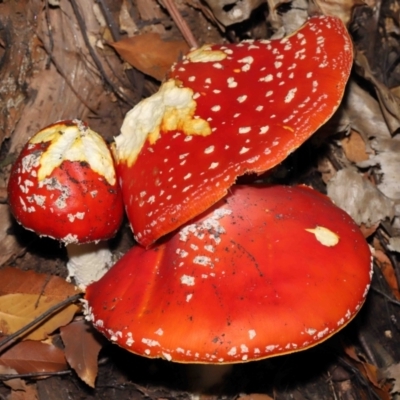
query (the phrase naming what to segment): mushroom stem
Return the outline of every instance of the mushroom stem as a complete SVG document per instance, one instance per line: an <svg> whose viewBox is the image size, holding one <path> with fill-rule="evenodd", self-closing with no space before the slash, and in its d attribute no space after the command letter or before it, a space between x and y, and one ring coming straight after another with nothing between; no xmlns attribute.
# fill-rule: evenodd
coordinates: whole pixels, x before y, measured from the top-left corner
<svg viewBox="0 0 400 400"><path fill-rule="evenodd" d="M67 264L68 274L67 280L69 281L73 278L74 282L80 289L85 290L88 285L98 280L106 273L113 263L113 256L106 241L102 241L97 243L93 242L92 243L80 244L71 243L66 246L69 259Z"/></svg>

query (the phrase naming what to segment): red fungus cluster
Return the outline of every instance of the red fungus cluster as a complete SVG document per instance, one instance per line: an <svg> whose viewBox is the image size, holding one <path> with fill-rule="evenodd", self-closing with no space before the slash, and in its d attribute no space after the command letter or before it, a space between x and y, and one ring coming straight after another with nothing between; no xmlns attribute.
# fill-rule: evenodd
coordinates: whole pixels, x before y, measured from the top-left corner
<svg viewBox="0 0 400 400"><path fill-rule="evenodd" d="M369 248L354 222L326 197L306 187L232 186L238 176L251 172L262 173L281 162L328 120L339 106L352 65L352 45L346 29L338 19L331 17L312 17L300 30L281 40L265 40L223 45L207 45L188 54L174 66L158 92L140 103L128 113L113 148L117 174L127 215L136 239L140 243L121 258L105 276L88 287L86 294L88 319L111 340L137 354L181 362L223 363L248 361L305 349L325 340L351 320L364 302L371 278L371 256ZM24 195L19 193L13 201L20 202Z"/></svg>

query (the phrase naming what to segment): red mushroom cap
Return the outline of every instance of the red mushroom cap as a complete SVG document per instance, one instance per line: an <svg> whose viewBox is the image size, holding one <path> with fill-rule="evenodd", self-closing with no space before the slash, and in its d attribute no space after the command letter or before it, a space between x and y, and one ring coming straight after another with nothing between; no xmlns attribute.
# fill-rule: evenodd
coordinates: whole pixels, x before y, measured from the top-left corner
<svg viewBox="0 0 400 400"><path fill-rule="evenodd" d="M352 319L364 302L371 280L371 252L361 232L348 215L336 206L325 196L307 187L257 186L233 186L231 194L204 214L182 228L159 245L146 250L139 246L133 248L100 280L87 288L88 313L97 328L110 339L131 352L148 357L159 357L178 362L225 363L249 361L306 349L328 338Z"/></svg>
<svg viewBox="0 0 400 400"><path fill-rule="evenodd" d="M136 238L142 245L147 246L159 238L205 210L225 195L238 176L250 172L262 172L273 167L283 160L330 118L340 103L352 64L352 47L350 38L343 23L334 17L313 17L297 32L281 40L265 40L223 45L207 45L190 53L172 69L168 80L162 85L158 93L140 103L128 113L116 141L117 168L122 188L126 210Z"/></svg>
<svg viewBox="0 0 400 400"><path fill-rule="evenodd" d="M11 210L17 221L26 228L34 231L40 235L47 236L69 243L82 243L107 239L113 237L121 224L123 216L122 196L116 180L114 164L111 152L103 138L81 121L60 121L43 129L33 136L25 146L12 168L8 186L9 202Z"/></svg>

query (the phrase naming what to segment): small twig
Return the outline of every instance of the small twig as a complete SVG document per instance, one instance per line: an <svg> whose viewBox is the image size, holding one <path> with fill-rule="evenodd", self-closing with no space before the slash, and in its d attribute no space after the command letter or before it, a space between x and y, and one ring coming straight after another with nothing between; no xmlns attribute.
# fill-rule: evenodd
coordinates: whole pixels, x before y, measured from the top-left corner
<svg viewBox="0 0 400 400"><path fill-rule="evenodd" d="M378 364L375 354L369 343L369 335L361 329L358 335L357 335L359 343L363 351L364 355L368 362L369 363L377 366Z"/></svg>
<svg viewBox="0 0 400 400"><path fill-rule="evenodd" d="M133 106L133 104L130 99L125 96L114 84L110 79L106 73L98 57L91 44L87 34L86 28L86 24L83 18L80 13L76 0L70 0L70 2L77 20L78 24L80 28L83 39L92 59L101 75L105 81L108 85L120 99L127 103L128 105Z"/></svg>
<svg viewBox="0 0 400 400"><path fill-rule="evenodd" d="M96 0L99 5L101 9L105 19L108 27L114 40L115 41L119 41L120 37L119 30L112 16L107 4L106 4L104 0Z"/></svg>
<svg viewBox="0 0 400 400"><path fill-rule="evenodd" d="M393 319L393 314L389 305L392 304L396 306L400 306L400 302L396 299L393 291L383 273L381 269L375 260L373 264L374 276L376 277L375 282L376 284L372 285L370 290L382 296L386 301L384 301L384 309L385 313L384 317L388 320L392 328L392 330L397 321ZM379 285L380 289L377 288L377 285Z"/></svg>
<svg viewBox="0 0 400 400"><path fill-rule="evenodd" d="M63 70L61 66L55 58L52 53L50 49L46 44L43 39L41 39L42 43L43 46L45 50L58 72L64 79L67 84L71 90L79 100L80 101L95 115L98 115L98 112L91 107L82 97L70 81L67 76L63 71Z"/></svg>
<svg viewBox="0 0 400 400"><path fill-rule="evenodd" d="M378 400L382 400L380 398L371 387L368 381L367 380L361 373L357 368L352 365L342 357L338 356L338 361L343 367L352 372L354 376L363 387L367 390L369 395L372 395L372 398L374 398Z"/></svg>
<svg viewBox="0 0 400 400"><path fill-rule="evenodd" d="M334 400L338 400L338 399L335 388L332 378L332 377L329 371L328 372L328 384L330 389L331 389L333 396Z"/></svg>
<svg viewBox="0 0 400 400"><path fill-rule="evenodd" d="M392 264L395 273L396 279L397 284L400 286L400 272L398 264L396 259L393 253L389 250L381 227L377 229L377 233L378 239L380 243L385 251L386 256L387 256Z"/></svg>
<svg viewBox="0 0 400 400"><path fill-rule="evenodd" d="M144 77L142 73L137 69L133 68L134 69L126 69L125 73L128 79L132 85L138 100L142 97L144 86ZM114 20L112 15L107 5L104 0L97 0L107 24L109 28L114 41L119 41L121 37L118 27ZM113 72L117 79L120 80L120 79L114 71ZM111 70L112 70L109 63L108 64Z"/></svg>
<svg viewBox="0 0 400 400"><path fill-rule="evenodd" d="M188 44L192 48L198 48L198 44L191 30L186 21L181 15L174 1L175 0L163 0L163 3L168 12L180 31L182 35Z"/></svg>
<svg viewBox="0 0 400 400"><path fill-rule="evenodd" d="M45 371L25 373L7 374L0 374L0 381L4 381L18 378L23 379L33 378L47 376L60 376L67 375L72 373L72 369L67 369L69 370L53 371ZM104 365L108 362L108 358L104 357L103 357L98 360L98 366Z"/></svg>
<svg viewBox="0 0 400 400"><path fill-rule="evenodd" d="M60 371L54 371L48 372L44 371L38 372L25 373L17 374L0 374L0 381L4 381L18 378L23 379L39 377L46 376L61 376L69 374L71 374L72 370L64 370Z"/></svg>
<svg viewBox="0 0 400 400"><path fill-rule="evenodd" d="M343 167L339 161L335 156L333 153L332 147L330 147L328 152L327 153L327 157L331 164L332 164L336 171L339 171L343 169Z"/></svg>
<svg viewBox="0 0 400 400"><path fill-rule="evenodd" d="M44 294L44 292L47 286L50 281L51 277L51 275L47 275L44 284L42 286L41 290L35 303L35 308L37 308L39 304L40 300Z"/></svg>
<svg viewBox="0 0 400 400"><path fill-rule="evenodd" d="M371 287L371 290L379 294L389 301L389 302L394 304L400 306L400 301L393 299L392 297L385 293L380 290L373 287Z"/></svg>
<svg viewBox="0 0 400 400"><path fill-rule="evenodd" d="M48 28L49 46L50 54L48 51L48 58L46 64L46 69L49 69L50 65L50 64L52 60L50 56L51 52L52 53L54 47L54 43L52 29L51 20L50 22L49 8L48 1L45 1L45 15L47 27Z"/></svg>
<svg viewBox="0 0 400 400"><path fill-rule="evenodd" d="M46 311L29 323L17 331L0 341L0 353L10 346L22 335L41 322L45 320L54 313L73 303L82 297L80 293L69 297L65 300L51 307Z"/></svg>

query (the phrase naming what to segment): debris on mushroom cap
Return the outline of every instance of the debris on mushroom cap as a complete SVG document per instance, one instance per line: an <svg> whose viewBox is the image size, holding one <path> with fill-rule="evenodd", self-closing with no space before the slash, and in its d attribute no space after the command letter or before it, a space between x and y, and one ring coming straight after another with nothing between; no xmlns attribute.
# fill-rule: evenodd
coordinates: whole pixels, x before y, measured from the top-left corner
<svg viewBox="0 0 400 400"><path fill-rule="evenodd" d="M202 212L224 196L237 177L250 172L260 173L273 167L284 159L329 119L340 103L352 64L352 44L346 29L340 20L333 17L312 17L300 30L281 40L264 40L222 45L207 45L190 53L174 66L167 80L156 94L140 103L127 114L116 142L117 167L127 213L137 240L145 246Z"/></svg>
<svg viewBox="0 0 400 400"><path fill-rule="evenodd" d="M233 186L230 194L205 213L166 238L162 243L146 250L140 246L135 247L119 260L103 278L86 289L87 318L92 320L96 328L117 344L134 353L149 357L159 357L178 362L221 363L243 362L303 350L323 341L345 326L359 310L365 299L372 275L370 249L358 227L345 212L338 208L325 196L307 187L261 186ZM323 236L335 238L326 242L318 237L321 231Z"/></svg>
<svg viewBox="0 0 400 400"><path fill-rule="evenodd" d="M78 120L58 122L43 129L33 136L25 146L12 168L8 186L10 208L17 221L26 228L34 231L40 235L47 236L69 243L80 243L108 239L115 235L121 223L123 215L122 196L116 179L114 163L110 150L102 137L87 126L84 122Z"/></svg>

